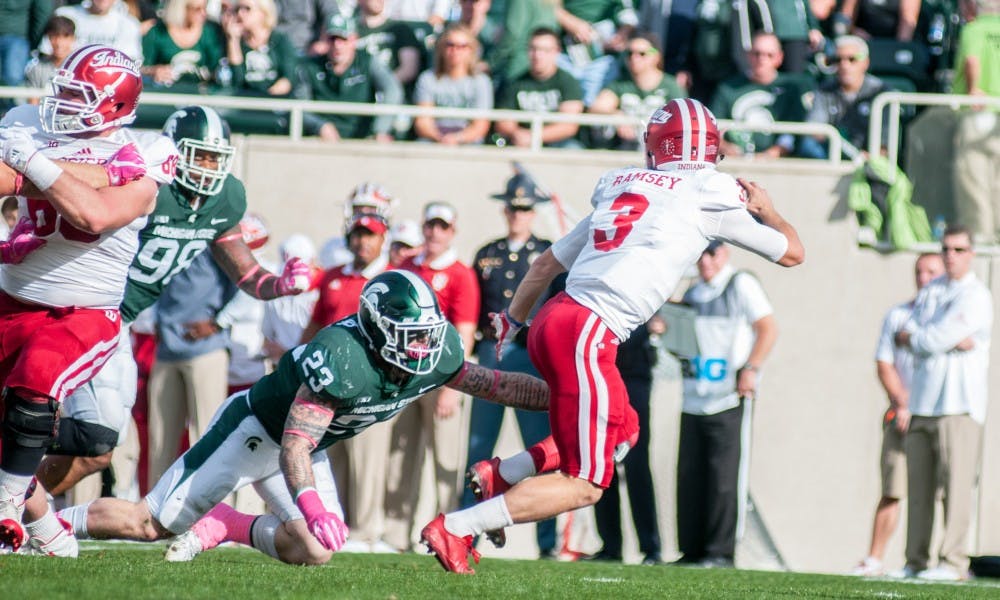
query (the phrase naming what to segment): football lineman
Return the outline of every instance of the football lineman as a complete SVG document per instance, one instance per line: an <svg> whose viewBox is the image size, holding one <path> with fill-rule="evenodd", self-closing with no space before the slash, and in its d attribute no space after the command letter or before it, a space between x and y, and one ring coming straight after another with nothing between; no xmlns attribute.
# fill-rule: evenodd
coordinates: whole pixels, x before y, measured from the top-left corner
<svg viewBox="0 0 1000 600"><path fill-rule="evenodd" d="M390 271L373 277L362 289L359 312L319 331L312 340L291 350L280 359L275 370L246 391L232 395L217 413L208 433L176 461L148 495L137 503L109 497L61 511L80 536L151 541L183 533L168 549L167 560L188 560L226 540L250 545L275 558L292 564L323 564L341 547L348 535L325 448L359 433L372 424L390 419L423 394L445 385L518 408L546 410L549 392L543 381L523 374L503 373L465 362L461 341L454 327L444 319L432 288L417 276L405 271ZM230 493L252 483L271 511L263 516L242 514L219 502Z"/></svg>
<svg viewBox="0 0 1000 600"><path fill-rule="evenodd" d="M566 290L548 301L534 318L527 337L530 357L552 390L550 420L553 436L532 448L518 461L483 460L471 469L481 503L466 510L438 516L422 530L422 539L447 571L472 573L467 556L478 557L471 545L474 536L517 523L536 521L596 503L612 479L615 458L621 458L637 435L637 416L628 401L624 384L615 364L618 345L662 307L682 276L712 239L731 241L785 267L801 263L805 252L795 230L774 208L767 192L761 186L716 171L720 135L713 115L700 101L676 98L652 115L645 132L647 168L614 169L602 176L592 195L593 212L533 262L507 309L494 317L499 350L508 345L522 325L536 301L556 275L568 270Z"/></svg>
<svg viewBox="0 0 1000 600"><path fill-rule="evenodd" d="M0 358L4 410L0 420L0 548L18 549L27 537L20 521L27 489L46 449L55 442L59 404L78 387L87 382L115 351L120 327L119 311L129 267L138 245L138 233L152 210L159 186L172 182L178 152L170 138L154 133L137 133L123 127L134 121L142 84L137 63L120 51L103 45L88 45L70 54L52 79L54 94L44 98L39 106L23 105L10 110L0 121L0 152L10 188L1 192L18 194L19 212L23 216L10 243L3 245L0 257L6 264L0 273L0 335L4 340ZM70 169L58 160L82 164Z"/></svg>
<svg viewBox="0 0 1000 600"><path fill-rule="evenodd" d="M166 121L163 132L174 141L180 153L174 182L158 192L154 211L138 235L139 249L130 267L120 311L123 323L117 349L90 383L77 389L65 402L59 432L37 475L38 481L54 495L71 487L80 479L109 465L113 448L123 441L136 395L137 371L131 349L129 326L140 312L155 302L170 279L186 268L200 253L210 248L218 264L244 292L263 300L302 292L306 287L295 278L309 274L309 266L297 259L287 261L280 276L270 273L257 262L239 225L247 206L245 187L231 172L235 152L228 125L211 107L191 106L176 111ZM32 552L62 556L76 556L77 545L70 532L59 525L40 490L29 499L24 519Z"/></svg>

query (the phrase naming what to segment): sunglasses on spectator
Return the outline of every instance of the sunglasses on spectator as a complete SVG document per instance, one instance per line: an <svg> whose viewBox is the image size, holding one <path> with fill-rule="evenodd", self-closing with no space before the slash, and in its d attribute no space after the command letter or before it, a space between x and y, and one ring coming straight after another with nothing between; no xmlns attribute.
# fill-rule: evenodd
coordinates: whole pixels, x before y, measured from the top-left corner
<svg viewBox="0 0 1000 600"><path fill-rule="evenodd" d="M864 59L866 55L860 54L854 54L856 55L844 56L836 56L831 59L831 64L840 64L846 62L855 63Z"/></svg>
<svg viewBox="0 0 1000 600"><path fill-rule="evenodd" d="M651 47L644 49L628 49L627 52L629 56L651 56L656 54L657 50Z"/></svg>
<svg viewBox="0 0 1000 600"><path fill-rule="evenodd" d="M942 254L954 253L957 254L963 254L970 251L971 247L946 246L942 246Z"/></svg>

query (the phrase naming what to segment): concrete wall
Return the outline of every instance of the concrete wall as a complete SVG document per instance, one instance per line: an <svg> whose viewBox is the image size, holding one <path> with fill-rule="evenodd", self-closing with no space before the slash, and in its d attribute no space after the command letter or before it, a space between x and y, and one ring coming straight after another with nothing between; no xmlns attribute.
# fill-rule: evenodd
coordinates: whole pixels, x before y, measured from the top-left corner
<svg viewBox="0 0 1000 600"><path fill-rule="evenodd" d="M782 335L767 365L755 417L751 488L760 512L790 568L798 570L844 572L865 554L878 490L880 419L886 405L875 376L873 350L886 308L913 295L912 253L881 254L857 247L855 220L845 207L846 170L800 161L757 163L726 161L723 169L759 181L768 188L781 212L798 228L808 253L805 265L789 271L736 250L733 262L758 274L775 307ZM354 185L367 179L380 182L401 199L396 218L419 218L421 204L434 198L453 202L459 209L458 250L467 262L479 245L503 232L499 203L488 199L489 194L501 191L510 172L509 160L522 160L543 183L558 192L571 213L586 214L591 188L603 170L642 159L622 154L557 152L532 157L510 149L452 149L420 144L377 145L362 143L333 146L255 137L241 142L244 149L238 170L248 185L251 207L269 220L274 241L299 230L319 242L342 231L342 203ZM1000 419L994 405L986 428L979 522L972 537L974 553L1000 554L1000 458ZM676 398L656 404L658 426L653 433L657 477L666 549L672 544L672 505ZM975 268L1000 299L1000 259L979 257ZM550 208L540 214L538 232L558 238L558 219ZM903 530L899 531L890 549L889 567L901 566ZM1000 389L1000 367L990 373L994 399Z"/></svg>

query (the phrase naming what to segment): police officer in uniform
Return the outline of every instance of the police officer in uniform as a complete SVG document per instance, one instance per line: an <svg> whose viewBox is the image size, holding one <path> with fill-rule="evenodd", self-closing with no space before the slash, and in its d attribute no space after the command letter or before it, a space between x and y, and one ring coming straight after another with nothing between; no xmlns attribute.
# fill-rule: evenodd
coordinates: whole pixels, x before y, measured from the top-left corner
<svg viewBox="0 0 1000 600"><path fill-rule="evenodd" d="M527 328L523 329L499 363L496 357L496 341L490 315L505 310L531 263L551 245L551 241L539 238L532 233L531 228L536 215L535 204L548 201L549 197L538 190L530 177L518 174L509 180L504 193L491 196L505 203L503 213L507 226L507 235L488 243L477 251L473 264L481 291L481 307L475 349L480 365L492 368L501 368L540 376L530 362L527 349ZM468 466L492 457L499 436L505 409L479 398L474 398L470 419L470 436L468 448ZM522 440L527 448L550 434L547 414L515 410ZM555 557L555 521L551 520L538 523L537 538L541 557ZM467 488L462 500L463 508L476 504L471 491Z"/></svg>

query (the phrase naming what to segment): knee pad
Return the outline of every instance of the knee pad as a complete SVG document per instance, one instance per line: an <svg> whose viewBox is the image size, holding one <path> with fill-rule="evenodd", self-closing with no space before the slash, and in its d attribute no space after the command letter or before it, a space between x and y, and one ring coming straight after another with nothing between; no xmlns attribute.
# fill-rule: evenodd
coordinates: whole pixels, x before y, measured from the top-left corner
<svg viewBox="0 0 1000 600"><path fill-rule="evenodd" d="M53 398L46 398L44 402L34 402L30 401L8 387L3 393L4 412L2 425L4 437L25 448L48 448L55 439L58 425L57 416L58 403Z"/></svg>
<svg viewBox="0 0 1000 600"><path fill-rule="evenodd" d="M53 455L59 455L85 457L95 457L105 455L116 447L119 435L117 431L107 426L80 420L70 417L63 417L60 421L56 438L47 453Z"/></svg>

